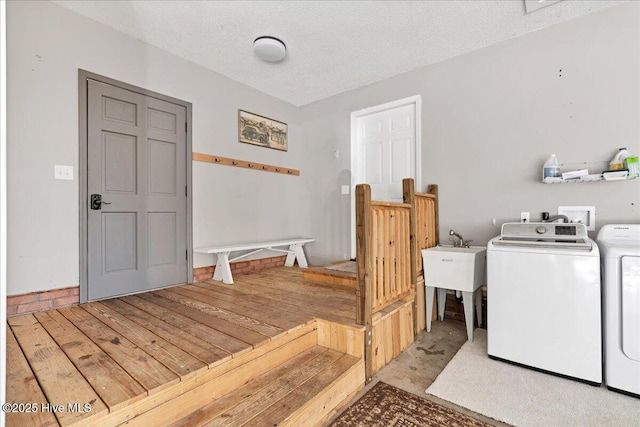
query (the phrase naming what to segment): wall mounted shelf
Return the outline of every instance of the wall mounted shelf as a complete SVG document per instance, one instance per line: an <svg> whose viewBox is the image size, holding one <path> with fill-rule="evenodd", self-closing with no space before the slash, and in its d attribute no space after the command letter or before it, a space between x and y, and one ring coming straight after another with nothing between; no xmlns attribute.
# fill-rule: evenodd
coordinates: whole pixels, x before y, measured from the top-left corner
<svg viewBox="0 0 640 427"><path fill-rule="evenodd" d="M243 160L230 158L225 157L194 152L192 155L192 160L216 164L237 167L250 169L267 172L278 173L287 175L300 176L300 170L279 166L265 164Z"/></svg>
<svg viewBox="0 0 640 427"><path fill-rule="evenodd" d="M589 182L612 181L623 181L636 179L637 177L627 177L611 179L606 179L601 175L589 175L584 177L564 180L565 179L557 178L546 179L542 181L545 184L556 184L579 183Z"/></svg>

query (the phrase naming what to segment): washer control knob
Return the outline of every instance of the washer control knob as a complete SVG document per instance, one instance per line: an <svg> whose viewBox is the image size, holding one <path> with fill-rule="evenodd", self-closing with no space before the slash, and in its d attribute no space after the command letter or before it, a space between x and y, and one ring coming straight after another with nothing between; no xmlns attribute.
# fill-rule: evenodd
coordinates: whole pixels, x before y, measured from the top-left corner
<svg viewBox="0 0 640 427"><path fill-rule="evenodd" d="M537 226L535 229L535 231L539 234L543 234L547 232L547 228L543 226Z"/></svg>

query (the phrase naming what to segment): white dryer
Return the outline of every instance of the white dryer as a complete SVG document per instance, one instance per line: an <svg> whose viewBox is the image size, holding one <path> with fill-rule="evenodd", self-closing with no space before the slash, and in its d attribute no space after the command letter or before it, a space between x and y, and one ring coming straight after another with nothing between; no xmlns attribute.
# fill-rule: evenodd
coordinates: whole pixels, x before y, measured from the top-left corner
<svg viewBox="0 0 640 427"><path fill-rule="evenodd" d="M640 397L640 224L616 224L603 226L596 237L600 248L603 273L603 295L604 299L603 310L604 334L605 341L604 350L605 383L609 389Z"/></svg>

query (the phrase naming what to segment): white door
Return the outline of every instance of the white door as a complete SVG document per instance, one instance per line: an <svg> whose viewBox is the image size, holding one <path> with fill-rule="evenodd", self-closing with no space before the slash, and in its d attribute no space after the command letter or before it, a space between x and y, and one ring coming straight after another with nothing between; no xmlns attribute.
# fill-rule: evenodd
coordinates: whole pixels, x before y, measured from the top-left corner
<svg viewBox="0 0 640 427"><path fill-rule="evenodd" d="M351 114L352 137L351 142L352 187L351 204L351 256L355 258L355 198L353 190L357 184L366 183L371 186L372 200L403 202L402 182L403 178L414 178L416 185L416 189L420 189L420 117L420 97L416 96L358 111Z"/></svg>

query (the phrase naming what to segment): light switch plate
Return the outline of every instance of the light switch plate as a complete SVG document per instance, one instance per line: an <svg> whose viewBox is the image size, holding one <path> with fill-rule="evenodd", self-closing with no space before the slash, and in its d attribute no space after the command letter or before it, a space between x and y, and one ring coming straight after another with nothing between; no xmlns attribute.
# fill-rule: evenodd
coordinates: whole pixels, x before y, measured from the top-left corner
<svg viewBox="0 0 640 427"><path fill-rule="evenodd" d="M569 223L581 223L586 225L588 231L595 231L595 206L558 206L558 215L566 215L569 219Z"/></svg>
<svg viewBox="0 0 640 427"><path fill-rule="evenodd" d="M74 179L73 174L73 166L55 165L54 168L54 178L57 180L72 180Z"/></svg>
<svg viewBox="0 0 640 427"><path fill-rule="evenodd" d="M342 186L341 187L341 194L344 195L348 195L350 191L349 191L350 189L348 185L344 185Z"/></svg>

